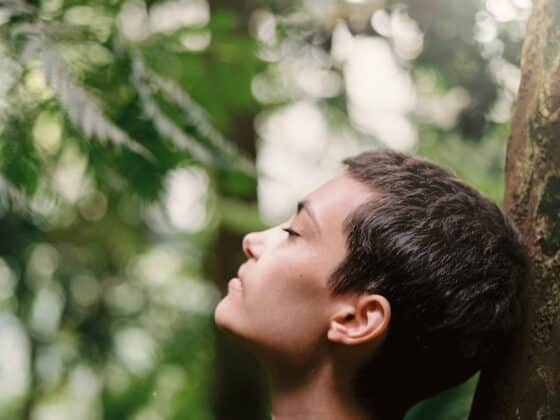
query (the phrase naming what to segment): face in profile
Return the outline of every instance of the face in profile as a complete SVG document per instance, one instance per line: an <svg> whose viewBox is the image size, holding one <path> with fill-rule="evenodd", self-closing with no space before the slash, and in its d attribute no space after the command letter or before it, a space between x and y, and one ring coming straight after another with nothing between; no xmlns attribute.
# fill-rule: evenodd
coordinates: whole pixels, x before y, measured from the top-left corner
<svg viewBox="0 0 560 420"><path fill-rule="evenodd" d="M347 252L346 235L343 231L343 222L358 206L371 198L372 192L368 187L347 175L342 175L331 180L312 192L299 203L298 209L286 222L264 231L250 233L244 237L242 246L248 260L239 267L238 278L229 281L227 295L218 303L214 314L217 325L239 337L263 357L280 358L305 363L306 358L316 356L315 353L327 339L330 320L336 307L327 287L327 281L330 275L344 259Z"/></svg>

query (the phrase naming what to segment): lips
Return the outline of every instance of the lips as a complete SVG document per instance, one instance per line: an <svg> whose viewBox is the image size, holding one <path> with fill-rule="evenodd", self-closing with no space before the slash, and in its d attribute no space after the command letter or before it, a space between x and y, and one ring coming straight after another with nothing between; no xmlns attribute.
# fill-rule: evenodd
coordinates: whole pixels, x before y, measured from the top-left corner
<svg viewBox="0 0 560 420"><path fill-rule="evenodd" d="M243 283L242 267L243 269L244 264L240 266L237 272L237 278L239 278Z"/></svg>
<svg viewBox="0 0 560 420"><path fill-rule="evenodd" d="M239 278L235 277L236 278L232 278L228 283L228 288L239 290L242 290L243 288L241 280Z"/></svg>

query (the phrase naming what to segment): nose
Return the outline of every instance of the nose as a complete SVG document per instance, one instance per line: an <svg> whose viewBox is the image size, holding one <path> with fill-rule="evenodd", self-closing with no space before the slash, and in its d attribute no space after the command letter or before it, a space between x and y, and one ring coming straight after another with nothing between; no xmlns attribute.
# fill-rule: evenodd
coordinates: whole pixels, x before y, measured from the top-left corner
<svg viewBox="0 0 560 420"><path fill-rule="evenodd" d="M251 259L252 258L257 258L257 255L255 251L256 248L255 243L255 234L253 233L249 233L244 236L242 242L242 247L243 251L247 257L247 258Z"/></svg>

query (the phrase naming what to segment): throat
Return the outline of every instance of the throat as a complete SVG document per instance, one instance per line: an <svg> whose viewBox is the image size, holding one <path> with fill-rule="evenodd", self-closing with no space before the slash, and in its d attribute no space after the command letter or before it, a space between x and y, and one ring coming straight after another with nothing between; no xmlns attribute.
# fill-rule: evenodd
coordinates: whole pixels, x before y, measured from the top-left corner
<svg viewBox="0 0 560 420"><path fill-rule="evenodd" d="M292 371L289 376L284 370L283 378L269 376L269 386L272 412L271 416L272 420L294 420L298 419L305 420L373 420L371 416L361 407L352 395L350 380L339 376L335 376L332 370L327 365L302 375Z"/></svg>

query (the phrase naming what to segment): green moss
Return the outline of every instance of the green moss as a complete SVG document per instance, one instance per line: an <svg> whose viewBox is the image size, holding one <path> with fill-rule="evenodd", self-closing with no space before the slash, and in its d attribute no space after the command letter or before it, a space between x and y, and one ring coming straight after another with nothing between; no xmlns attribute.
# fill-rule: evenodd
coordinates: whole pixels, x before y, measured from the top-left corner
<svg viewBox="0 0 560 420"><path fill-rule="evenodd" d="M555 175L548 178L544 187L538 210L538 214L542 216L545 220L545 229L541 244L543 253L548 256L554 256L560 249L560 176Z"/></svg>
<svg viewBox="0 0 560 420"><path fill-rule="evenodd" d="M555 2L551 2L551 6L552 12L549 16L550 22L548 27L546 44L544 50L544 61L545 69L550 70L556 61L558 56L560 53L558 40L560 36L560 7L556 7Z"/></svg>

